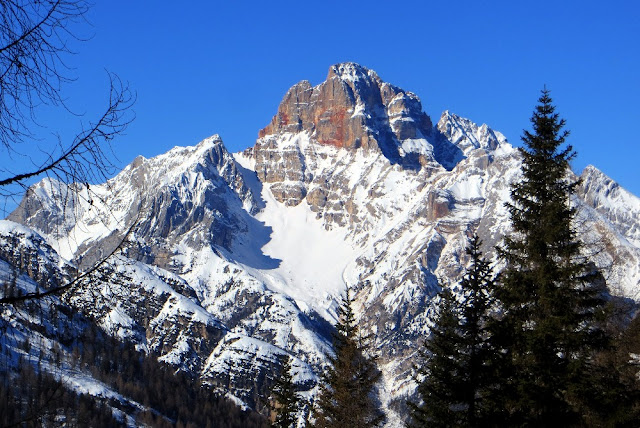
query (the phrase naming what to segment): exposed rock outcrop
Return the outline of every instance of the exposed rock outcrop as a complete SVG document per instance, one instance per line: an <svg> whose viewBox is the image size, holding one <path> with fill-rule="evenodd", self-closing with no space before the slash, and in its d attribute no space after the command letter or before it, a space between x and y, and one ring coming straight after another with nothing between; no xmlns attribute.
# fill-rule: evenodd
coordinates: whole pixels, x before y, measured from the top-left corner
<svg viewBox="0 0 640 428"><path fill-rule="evenodd" d="M317 143L348 149L372 149L400 144L403 140L426 138L431 134L431 120L422 110L421 102L416 95L402 90L381 80L375 72L353 63L343 63L330 67L326 81L313 88L308 81L303 81L295 85L287 92L270 124L259 132L259 137L307 131Z"/></svg>

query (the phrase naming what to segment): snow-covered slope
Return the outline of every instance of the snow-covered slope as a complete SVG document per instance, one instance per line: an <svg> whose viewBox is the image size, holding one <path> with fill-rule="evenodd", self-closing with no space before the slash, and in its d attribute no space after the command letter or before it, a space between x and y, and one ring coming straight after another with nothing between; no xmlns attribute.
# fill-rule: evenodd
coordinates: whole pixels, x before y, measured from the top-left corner
<svg viewBox="0 0 640 428"><path fill-rule="evenodd" d="M34 186L10 218L38 230L62 256L83 267L91 264L119 243L127 229L134 225L124 252L115 259L100 286L75 292L68 300L100 321L104 328L161 353L163 359L198 374L205 380L253 406L262 394L279 353L295 355L296 378L312 397L316 378L326 357L338 298L347 286L355 289L360 326L374 334L386 383L380 388L385 408L412 391L411 358L428 329L427 318L440 283L456 282L467 260L464 248L474 231L482 237L488 255L510 227L504 203L509 200L510 183L519 178L520 156L500 133L446 111L434 126L415 95L382 81L376 73L351 62L331 67L326 81L314 87L304 81L289 89L271 123L261 131L255 147L230 155L217 135L191 147L179 147L152 159L139 158L106 184L81 189L76 198L59 198L67 189L46 180ZM575 199L590 245L600 245L598 262L605 270L612 293L640 300L640 201L591 166L583 173L581 189Z"/></svg>

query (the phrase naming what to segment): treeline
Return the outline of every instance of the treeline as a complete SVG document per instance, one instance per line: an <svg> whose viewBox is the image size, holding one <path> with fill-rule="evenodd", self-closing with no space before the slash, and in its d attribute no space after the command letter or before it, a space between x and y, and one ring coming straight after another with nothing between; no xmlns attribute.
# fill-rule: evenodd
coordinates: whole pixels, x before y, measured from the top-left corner
<svg viewBox="0 0 640 428"><path fill-rule="evenodd" d="M161 427L218 427L222 428L267 427L266 419L255 412L243 410L230 400L216 393L193 376L157 360L158 355L142 353L132 344L123 342L107 334L93 323L80 319L75 319L75 334L64 329L48 351L42 348L43 340L34 345L28 337L19 343L9 340L0 340L3 363L0 367L0 426L49 426L106 427L129 426L132 422L139 426ZM113 398L98 397L76 392L58 379L73 381L73 375L84 376L88 374L93 378L87 382L101 384L115 393ZM47 371L55 370L57 379ZM48 340L56 338L54 333ZM3 335L8 334L5 327Z"/></svg>
<svg viewBox="0 0 640 428"><path fill-rule="evenodd" d="M504 269L496 274L481 252L482 243L477 235L472 236L467 250L468 266L461 282L452 288L443 285L432 320L430 335L417 350L418 358L414 365L418 396L406 402L410 410L409 427L637 427L640 420L640 316L633 317L634 304L609 296L604 276L586 254L576 226L576 210L571 200L578 183L570 178L570 162L576 152L564 143L568 134L545 88L531 119L533 132L525 131L523 138L521 179L511 185L512 202L507 205L513 230L496 250ZM348 289L340 309L340 316L333 342L335 355L330 357L309 425L320 427L376 427L384 422L373 388L380 376L366 337L361 336L353 315ZM288 365L284 365L272 397L275 427L296 426L294 415L299 411L300 397L296 396Z"/></svg>
<svg viewBox="0 0 640 428"><path fill-rule="evenodd" d="M123 407L123 412L136 414L136 421L154 427L218 427L222 428L261 427L266 426L266 420L255 412L242 410L236 404L214 392L192 375L182 371L175 372L175 368L159 361L157 355L138 352L132 344L123 342L94 327L85 330L78 339L71 354L80 358L71 358L81 369L89 371L91 375L127 398L144 406L145 410L131 412L131 408Z"/></svg>
<svg viewBox="0 0 640 428"><path fill-rule="evenodd" d="M111 408L107 405L86 394L79 394L69 389L59 381L49 374L41 370L37 371L29 363L19 366L19 372L12 375L6 372L2 374L4 380L0 385L0 427L27 426L31 427L38 426L97 427L114 427L127 426L113 416Z"/></svg>

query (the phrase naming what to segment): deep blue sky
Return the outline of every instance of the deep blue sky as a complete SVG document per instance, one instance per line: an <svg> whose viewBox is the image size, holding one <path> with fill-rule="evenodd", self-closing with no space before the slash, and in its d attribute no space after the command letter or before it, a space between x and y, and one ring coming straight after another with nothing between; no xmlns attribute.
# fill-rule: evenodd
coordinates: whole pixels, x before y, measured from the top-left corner
<svg viewBox="0 0 640 428"><path fill-rule="evenodd" d="M301 79L316 85L324 80L330 64L351 60L377 71L382 79L417 94L435 123L445 109L502 132L513 144L519 144L523 128L529 128L529 119L542 87L546 84L571 133L570 141L579 154L573 165L577 171L592 163L633 192L640 196L640 142L635 128L640 124L640 7L637 1L503 1L303 2L136 1L112 0L97 2L89 14L91 40L75 46L78 53L72 60L78 80L66 89L71 107L90 116L105 102L107 84L104 69L117 73L137 92L136 121L113 145L123 167L139 154L150 157L164 152L176 145L191 145L218 132L231 152L254 145L258 130L268 124L286 90ZM76 124L64 121L61 126Z"/></svg>

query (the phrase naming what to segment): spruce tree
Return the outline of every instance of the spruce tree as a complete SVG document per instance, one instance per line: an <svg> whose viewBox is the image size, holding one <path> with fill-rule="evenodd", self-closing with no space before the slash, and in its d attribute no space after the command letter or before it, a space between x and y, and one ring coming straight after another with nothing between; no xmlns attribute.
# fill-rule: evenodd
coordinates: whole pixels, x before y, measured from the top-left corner
<svg viewBox="0 0 640 428"><path fill-rule="evenodd" d="M297 418L300 407L300 397L296 391L293 381L291 361L289 355L283 355L280 359L280 371L272 390L272 410L275 414L275 418L272 427L281 428L288 428L296 426Z"/></svg>
<svg viewBox="0 0 640 428"><path fill-rule="evenodd" d="M467 408L465 418L465 425L469 427L478 426L485 426L490 418L489 405L495 383L495 350L492 345L489 330L491 318L491 311L494 305L494 274L489 261L484 258L481 249L482 243L478 236L474 234L466 251L470 258L470 264L460 284L463 298L462 308L463 360L466 368L465 401Z"/></svg>
<svg viewBox="0 0 640 428"><path fill-rule="evenodd" d="M556 113L548 91L544 89L531 119L533 132L525 131L523 137L524 147L520 149L522 157L522 179L512 185L512 203L508 204L513 233L506 237L499 253L506 265L495 292L502 306L502 316L495 325L494 340L506 357L502 372L504 383L500 400L506 411L509 425L543 426L568 426L581 423L576 404L584 393L584 381L594 353L604 345L605 337L599 322L605 305L603 276L581 254L581 245L574 225L575 213L570 200L577 184L570 176L569 162L575 154L571 146L564 146L568 131L563 130L565 123Z"/></svg>
<svg viewBox="0 0 640 428"><path fill-rule="evenodd" d="M466 251L470 258L470 264L460 284L461 296L458 300L448 288L443 288L430 335L419 352L422 362L416 369L419 382L418 391L422 404L409 403L412 413L412 425L416 427L468 427L485 426L488 420L487 409L492 407L486 404L494 383L492 369L493 351L490 346L487 328L489 313L492 304L493 274L489 262L482 257L480 239L474 235Z"/></svg>
<svg viewBox="0 0 640 428"><path fill-rule="evenodd" d="M424 342L423 349L419 349L420 365L416 366L417 378L419 382L417 391L422 402L419 406L412 402L408 403L411 410L412 420L411 427L432 427L463 426L463 386L464 368L461 359L460 345L462 340L460 315L455 297L449 289L444 288L439 295L439 304L429 338Z"/></svg>
<svg viewBox="0 0 640 428"><path fill-rule="evenodd" d="M314 411L315 426L322 428L329 427L340 428L344 427L361 428L378 426L383 422L384 416L378 407L374 395L374 386L381 376L381 372L377 368L376 357L371 355L368 337L361 336L352 307L353 303L348 287L338 310L339 319L333 339L334 356L328 356L330 364L323 376L323 380L317 400L317 405Z"/></svg>

